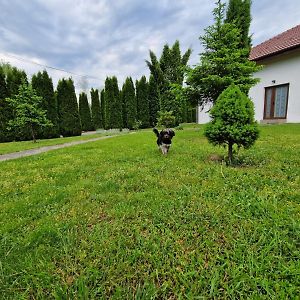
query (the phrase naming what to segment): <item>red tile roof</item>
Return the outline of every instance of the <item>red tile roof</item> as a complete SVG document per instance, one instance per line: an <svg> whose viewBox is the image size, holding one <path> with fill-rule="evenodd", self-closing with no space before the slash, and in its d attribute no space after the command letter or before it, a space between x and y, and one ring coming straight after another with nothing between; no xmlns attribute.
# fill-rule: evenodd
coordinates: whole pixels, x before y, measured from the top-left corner
<svg viewBox="0 0 300 300"><path fill-rule="evenodd" d="M260 60L266 57L272 56L295 48L300 47L300 25L292 28L266 41L252 48L250 55L250 59L255 61Z"/></svg>

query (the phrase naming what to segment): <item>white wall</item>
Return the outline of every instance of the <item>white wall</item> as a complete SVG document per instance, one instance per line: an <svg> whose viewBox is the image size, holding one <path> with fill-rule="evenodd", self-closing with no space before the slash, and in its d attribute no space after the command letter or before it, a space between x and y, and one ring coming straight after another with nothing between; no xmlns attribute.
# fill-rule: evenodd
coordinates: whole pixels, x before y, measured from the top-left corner
<svg viewBox="0 0 300 300"><path fill-rule="evenodd" d="M204 124L209 122L210 120L210 118L208 112L211 107L211 105L206 105L202 111L198 105L197 112L197 123L200 124Z"/></svg>
<svg viewBox="0 0 300 300"><path fill-rule="evenodd" d="M255 74L255 77L262 79L257 85L250 89L249 95L254 103L255 109L255 119L259 122L263 120L264 106L265 87L269 87L273 85L277 85L289 83L289 90L287 114L287 122L300 122L300 49L287 54L282 54L272 58L267 59L263 61L264 67L263 69ZM203 124L209 122L210 118L207 112L210 108L210 106L206 106L202 111L198 106L197 120L199 124ZM271 82L275 79L275 83Z"/></svg>
<svg viewBox="0 0 300 300"><path fill-rule="evenodd" d="M300 49L291 53L278 55L274 58L270 58L263 61L264 67L263 69L254 75L262 80L250 90L249 95L253 101L255 106L255 117L257 121L263 120L265 88L266 87L289 83L290 84L289 89L287 116L287 122L300 122ZM271 82L275 80L275 84Z"/></svg>

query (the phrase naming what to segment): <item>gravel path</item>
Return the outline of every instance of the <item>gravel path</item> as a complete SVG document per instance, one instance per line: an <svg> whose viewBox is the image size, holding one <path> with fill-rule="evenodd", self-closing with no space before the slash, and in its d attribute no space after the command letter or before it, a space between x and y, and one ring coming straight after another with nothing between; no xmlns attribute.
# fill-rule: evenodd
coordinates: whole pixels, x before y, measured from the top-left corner
<svg viewBox="0 0 300 300"><path fill-rule="evenodd" d="M97 138L95 138L87 140L75 141L67 143L57 145L47 146L35 149L26 150L18 152L11 153L0 155L0 161L3 161L15 159L28 156L39 154L45 152L51 151L52 150L64 148L80 144L106 139L111 138L117 136L117 135L113 136L105 136Z"/></svg>

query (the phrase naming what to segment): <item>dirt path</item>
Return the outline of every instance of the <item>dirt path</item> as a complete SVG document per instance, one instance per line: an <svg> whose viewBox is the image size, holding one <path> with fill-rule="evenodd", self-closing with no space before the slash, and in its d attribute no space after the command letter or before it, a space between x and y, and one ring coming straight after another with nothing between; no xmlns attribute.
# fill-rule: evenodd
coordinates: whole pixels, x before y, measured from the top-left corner
<svg viewBox="0 0 300 300"><path fill-rule="evenodd" d="M106 139L114 137L119 135L115 135L113 136L105 136L97 138L95 138L87 140L75 141L57 145L47 146L35 149L31 149L22 151L16 152L0 155L0 161L3 161L15 159L23 157L30 156L53 150L58 149L64 148L80 144Z"/></svg>

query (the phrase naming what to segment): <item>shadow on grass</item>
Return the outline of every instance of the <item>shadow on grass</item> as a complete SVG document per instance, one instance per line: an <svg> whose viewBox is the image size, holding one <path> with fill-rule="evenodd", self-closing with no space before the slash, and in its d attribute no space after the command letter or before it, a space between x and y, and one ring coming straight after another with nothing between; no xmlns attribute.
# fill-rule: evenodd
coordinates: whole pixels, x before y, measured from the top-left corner
<svg viewBox="0 0 300 300"><path fill-rule="evenodd" d="M230 162L227 156L228 155L222 155L214 153L210 154L206 157L206 161L217 164L221 164L225 165L229 167L239 168L248 167L260 167L265 165L268 164L268 160L266 156L262 154L258 153L251 153L247 152L249 153L235 153L232 161Z"/></svg>

